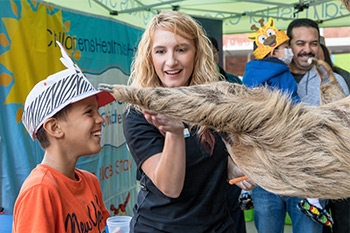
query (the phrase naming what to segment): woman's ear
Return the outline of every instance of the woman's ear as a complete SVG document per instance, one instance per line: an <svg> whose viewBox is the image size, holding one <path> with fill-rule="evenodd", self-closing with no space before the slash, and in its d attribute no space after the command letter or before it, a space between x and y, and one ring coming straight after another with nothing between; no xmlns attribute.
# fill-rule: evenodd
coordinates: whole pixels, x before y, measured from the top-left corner
<svg viewBox="0 0 350 233"><path fill-rule="evenodd" d="M47 134L53 137L60 138L64 135L64 133L59 124L59 121L55 118L49 118L48 120L44 122L43 126Z"/></svg>

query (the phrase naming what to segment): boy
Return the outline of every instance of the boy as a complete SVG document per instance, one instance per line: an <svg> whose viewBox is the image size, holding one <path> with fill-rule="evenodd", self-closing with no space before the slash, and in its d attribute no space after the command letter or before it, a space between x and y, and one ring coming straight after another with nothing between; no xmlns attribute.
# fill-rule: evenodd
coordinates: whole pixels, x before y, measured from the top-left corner
<svg viewBox="0 0 350 233"><path fill-rule="evenodd" d="M288 65L291 61L293 57L293 54L289 48L289 37L282 31L277 30L274 26L274 21L271 17L266 26L263 25L264 19L259 20L261 27L260 29L254 25L250 28L257 31L256 33L248 35L248 38L254 41L254 55L257 60L252 60L246 64L245 72L243 78L243 84L249 87L257 87L261 85L281 90L286 94L290 95L292 99L297 102L300 102L300 98L297 94L297 84L289 71ZM252 209L254 207L252 198L250 192L242 190L239 200L241 209L246 210Z"/></svg>
<svg viewBox="0 0 350 233"><path fill-rule="evenodd" d="M290 96L293 102L300 102L300 98L297 93L297 84L293 76L290 71L289 65L293 58L293 52L289 45L289 38L284 31L279 31L274 25L274 21L271 17L268 22L264 27L263 22L265 20L259 20L261 27L260 29L254 25L250 28L257 31L257 32L248 36L248 38L254 41L254 51L253 53L257 60L253 60L246 64L245 72L243 78L243 84L249 87L256 87L263 85L269 88L277 89ZM316 222L330 227L333 223L333 219L325 209L321 205L318 199L310 198L300 200L297 206L298 209ZM242 209L249 209L253 208L253 202L250 193L243 190L239 200Z"/></svg>
<svg viewBox="0 0 350 233"><path fill-rule="evenodd" d="M110 215L104 205L98 179L91 173L75 168L77 161L80 156L98 153L101 149L100 142L101 130L104 120L98 112L98 108L114 100L110 95L96 90L69 57L62 46L57 42L60 47L63 56L60 60L68 69L59 72L36 84L27 97L22 118L23 123L33 140L37 138L45 153L42 162L32 171L23 184L15 204L14 210L13 233L20 232L105 232L106 220Z"/></svg>
<svg viewBox="0 0 350 233"><path fill-rule="evenodd" d="M290 95L293 101L300 102L300 98L297 94L297 84L289 70L288 66L293 57L293 53L289 47L289 38L284 31L280 31L275 28L273 19L271 17L266 26L263 26L263 20L259 21L262 27L259 29L254 25L250 28L257 30L257 32L248 36L249 39L254 40L254 51L253 53L257 60L253 60L246 64L245 72L243 78L243 84L249 87L256 87L263 85L281 90L286 94Z"/></svg>

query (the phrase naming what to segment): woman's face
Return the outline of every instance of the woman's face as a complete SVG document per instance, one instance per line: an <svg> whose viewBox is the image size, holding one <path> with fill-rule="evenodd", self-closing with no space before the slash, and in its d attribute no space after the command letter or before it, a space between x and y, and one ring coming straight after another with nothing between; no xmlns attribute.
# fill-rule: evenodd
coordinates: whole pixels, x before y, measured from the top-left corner
<svg viewBox="0 0 350 233"><path fill-rule="evenodd" d="M189 80L193 71L196 51L194 41L182 37L173 33L172 32L160 29L157 29L153 36L152 53L152 61L157 75L161 81L164 87L173 87L186 86L189 84Z"/></svg>
<svg viewBox="0 0 350 233"><path fill-rule="evenodd" d="M320 47L318 51L318 53L317 57L319 60L323 60L324 62L325 59L324 52L321 46L322 45L319 45Z"/></svg>

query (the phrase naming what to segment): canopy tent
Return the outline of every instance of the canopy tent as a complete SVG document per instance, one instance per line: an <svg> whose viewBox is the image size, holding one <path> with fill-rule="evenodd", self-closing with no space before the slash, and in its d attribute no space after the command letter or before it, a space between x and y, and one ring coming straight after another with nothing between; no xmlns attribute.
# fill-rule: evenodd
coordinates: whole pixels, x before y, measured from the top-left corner
<svg viewBox="0 0 350 233"><path fill-rule="evenodd" d="M274 18L280 29L285 29L290 21L295 17L307 17L319 21L321 27L333 27L350 26L349 15L340 0L322 1L308 1L310 2L285 0L282 5L275 0L258 1L248 0L243 1L213 0L163 0L73 0L7 0L0 2L0 100L0 122L1 192L0 207L5 207L5 212L11 214L14 202L22 183L29 173L42 159L43 151L38 143L32 141L20 122L25 98L34 84L51 74L62 69L54 40L62 41L74 60L94 84L102 82L113 83L127 83L131 64L138 40L150 19L161 10L178 10L209 21L219 21L207 19L219 19L223 21L223 34L249 32L252 24L259 25L258 20L264 16L266 21L270 16ZM101 114L105 120L102 156L96 155L84 157L79 164L80 168L93 172L99 177L106 204L115 215L124 211L132 214L132 207L137 195L136 166L126 146L121 126L125 105L118 102L102 109ZM72 41L79 41L75 45Z"/></svg>
<svg viewBox="0 0 350 233"><path fill-rule="evenodd" d="M309 18L318 22L321 27L339 27L350 26L349 13L339 0L286 0L282 1L278 0L141 0L126 0L122 1L112 0L77 0L73 1L69 0L46 0L45 2L66 8L86 12L91 14L110 17L127 23L137 27L144 28L152 17L154 15L163 10L175 10L183 12L196 17L215 19L221 19L223 22L223 34L233 34L251 32L250 28L253 23L258 25L258 20L263 18L267 21L269 17L273 17L278 25L279 29L286 29L291 20L295 18Z"/></svg>

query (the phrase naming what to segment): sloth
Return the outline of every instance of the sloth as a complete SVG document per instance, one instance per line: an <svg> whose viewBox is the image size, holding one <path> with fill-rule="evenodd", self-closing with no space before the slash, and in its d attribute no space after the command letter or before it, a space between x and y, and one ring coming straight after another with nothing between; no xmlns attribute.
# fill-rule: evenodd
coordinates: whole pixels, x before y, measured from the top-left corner
<svg viewBox="0 0 350 233"><path fill-rule="evenodd" d="M141 108L154 111L174 119L179 119L190 125L210 128L217 131L221 134L231 158L249 179L270 192L282 195L303 197L333 199L350 197L350 97L346 97L328 64L314 59L313 64L317 68L321 81L324 81L321 66L329 75L329 79L326 83L321 82L321 106L307 106L301 103L293 103L289 97L276 90L272 91L263 87L253 88L248 88L243 85L235 84L222 81L203 85L169 88L160 87L148 88L136 88L131 86L119 85L99 84L99 89L110 92L117 101L126 102Z"/></svg>

